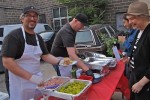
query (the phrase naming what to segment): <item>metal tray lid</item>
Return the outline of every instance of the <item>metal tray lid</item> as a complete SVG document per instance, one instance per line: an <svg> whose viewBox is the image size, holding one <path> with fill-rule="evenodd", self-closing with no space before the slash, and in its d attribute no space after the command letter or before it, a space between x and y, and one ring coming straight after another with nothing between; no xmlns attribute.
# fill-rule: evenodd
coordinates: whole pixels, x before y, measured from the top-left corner
<svg viewBox="0 0 150 100"><path fill-rule="evenodd" d="M103 54L92 52L86 51L85 53L84 51L84 55L87 59L87 57L93 57L99 58L103 58L107 57Z"/></svg>

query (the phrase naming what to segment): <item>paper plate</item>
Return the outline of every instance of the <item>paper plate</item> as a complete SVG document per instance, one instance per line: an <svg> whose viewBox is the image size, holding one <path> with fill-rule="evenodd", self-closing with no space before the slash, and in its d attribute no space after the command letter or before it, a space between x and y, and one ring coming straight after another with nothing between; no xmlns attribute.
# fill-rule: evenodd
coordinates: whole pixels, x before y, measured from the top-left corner
<svg viewBox="0 0 150 100"><path fill-rule="evenodd" d="M76 61L72 61L72 63L68 64L69 65L62 63L59 65L63 66L67 66L71 65L71 66L76 64L78 62Z"/></svg>
<svg viewBox="0 0 150 100"><path fill-rule="evenodd" d="M74 61L69 65L75 65L77 62L78 61Z"/></svg>

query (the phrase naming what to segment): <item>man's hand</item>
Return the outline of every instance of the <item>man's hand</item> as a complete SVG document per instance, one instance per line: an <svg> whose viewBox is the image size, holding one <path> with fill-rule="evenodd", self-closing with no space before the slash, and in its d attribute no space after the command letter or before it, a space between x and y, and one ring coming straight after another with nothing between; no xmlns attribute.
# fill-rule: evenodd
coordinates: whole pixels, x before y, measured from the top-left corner
<svg viewBox="0 0 150 100"><path fill-rule="evenodd" d="M63 59L59 60L58 66L59 65L63 65L64 63L64 59Z"/></svg>
<svg viewBox="0 0 150 100"><path fill-rule="evenodd" d="M41 76L36 75L32 75L30 79L29 80L34 83L39 85L40 84L43 82L43 77Z"/></svg>
<svg viewBox="0 0 150 100"><path fill-rule="evenodd" d="M91 76L94 78L94 74L93 74L92 70L88 69L90 70L88 70L84 73L86 73L86 75Z"/></svg>

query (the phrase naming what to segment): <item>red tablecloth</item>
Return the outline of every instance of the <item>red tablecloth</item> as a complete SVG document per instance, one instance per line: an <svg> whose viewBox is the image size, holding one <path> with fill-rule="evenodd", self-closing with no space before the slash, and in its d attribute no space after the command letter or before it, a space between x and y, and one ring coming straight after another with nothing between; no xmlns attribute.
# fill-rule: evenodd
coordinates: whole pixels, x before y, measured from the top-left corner
<svg viewBox="0 0 150 100"><path fill-rule="evenodd" d="M110 100L112 96L116 89L117 88L119 88L121 92L122 92L124 96L126 96L128 100L129 100L130 93L129 90L128 85L128 81L126 77L124 75L125 64L124 63L120 61L119 63L118 61L116 68L113 70L106 76L101 80L102 81L96 84L93 84L88 91L88 100ZM49 100L61 100L63 99L59 99L51 97L50 96Z"/></svg>
<svg viewBox="0 0 150 100"><path fill-rule="evenodd" d="M91 87L88 94L88 100L110 100L113 94L116 89L117 88L115 87L120 88L121 92L123 92L123 93L129 100L129 94L128 81L124 75L123 73L124 73L125 64L124 63L120 61L120 62L117 63L116 69L112 70L109 74L102 79L101 82L98 83L91 86Z"/></svg>

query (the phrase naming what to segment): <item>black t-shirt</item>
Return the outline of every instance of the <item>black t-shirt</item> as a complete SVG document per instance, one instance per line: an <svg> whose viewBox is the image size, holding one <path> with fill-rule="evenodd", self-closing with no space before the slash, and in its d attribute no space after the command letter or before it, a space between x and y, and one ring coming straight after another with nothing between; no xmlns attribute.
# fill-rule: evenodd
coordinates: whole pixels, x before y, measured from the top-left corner
<svg viewBox="0 0 150 100"><path fill-rule="evenodd" d="M7 35L3 41L2 49L1 53L2 51L2 56L10 57L12 58L19 59L22 55L24 51L25 44L25 40L23 36L22 29L20 28L15 30L14 30ZM35 34L30 34L26 32L25 33L26 39L26 43L32 45L36 46L37 44ZM37 34L40 46L42 51L42 55L48 54L49 53L41 36Z"/></svg>
<svg viewBox="0 0 150 100"><path fill-rule="evenodd" d="M75 41L76 33L72 28L68 22L67 24L58 31L58 33L57 33L52 46L51 52L54 56L59 57L59 56L62 57L68 57L68 53L67 52L66 47L74 47Z"/></svg>

